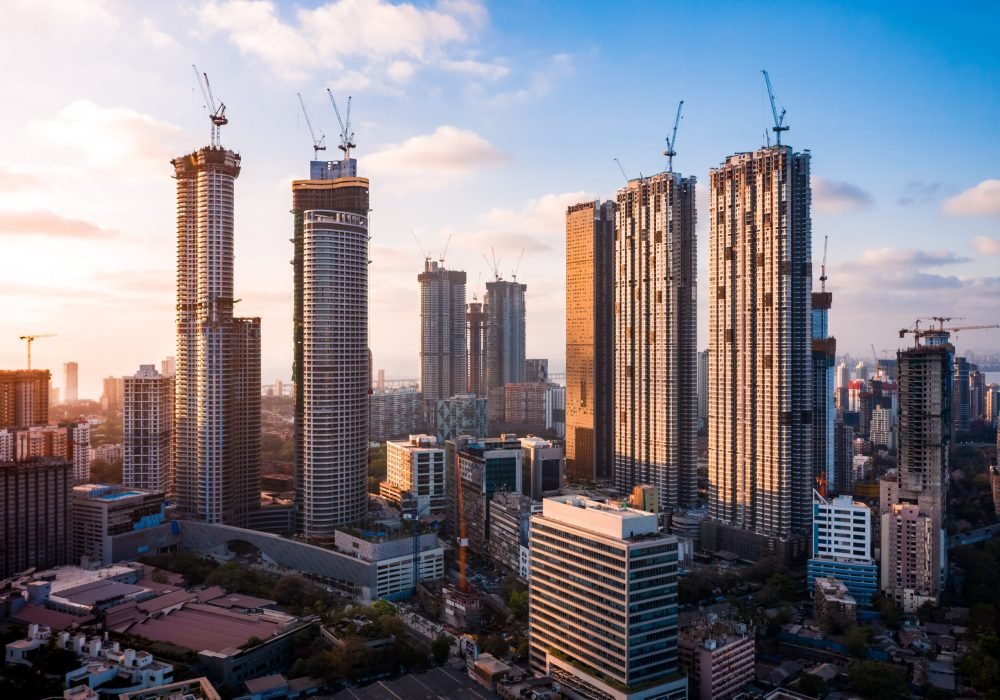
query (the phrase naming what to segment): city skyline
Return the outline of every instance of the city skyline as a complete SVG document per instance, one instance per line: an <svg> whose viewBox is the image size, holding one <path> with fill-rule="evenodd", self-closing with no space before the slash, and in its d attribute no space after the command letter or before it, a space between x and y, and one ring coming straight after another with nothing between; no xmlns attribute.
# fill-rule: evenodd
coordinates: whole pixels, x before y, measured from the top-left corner
<svg viewBox="0 0 1000 700"><path fill-rule="evenodd" d="M587 22L600 12L555 5L531 9L534 21L523 27L524 7L452 3L408 8L420 19L387 42L378 29L365 29L351 45L311 53L288 47L344 12L383 12L390 27L401 7L377 2L362 10L344 1L303 9L269 3L205 3L183 12L164 7L147 16L126 5L77 2L48 22L46 35L24 44L44 12L27 5L9 9L2 52L21 60L44 51L47 59L14 76L12 88L23 96L0 120L13 139L0 165L0 237L14 256L46 255L50 277L43 286L28 265L12 271L2 290L15 309L2 323L0 362L9 367L24 366L23 333L58 333L33 346L34 365L58 372L63 362L80 362L80 397L98 398L101 379L171 353L172 227L169 156L204 140L204 115L190 69L192 61L208 71L233 120L222 137L246 159L237 192L237 280L246 306L264 319L262 375L287 379L292 351L287 341L292 312L291 280L287 274L287 186L312 146L294 95L301 89L316 123L332 142L333 122L322 88L355 96L360 156L384 185L373 190L371 318L374 363L395 377L417 377L418 357L399 335L418 337L417 307L410 280L424 257L412 241L411 228L436 255L454 232L446 265L473 278L488 277L482 257L494 245L507 277L524 247L518 278L528 285L528 357L549 357L553 374L564 367L562 256L565 206L616 191L622 180L612 157L619 157L630 177L663 169L659 153L678 99L686 100L676 159L678 169L702 179L729 153L755 149L769 120L759 68L770 68L780 103L787 108L792 142L813 149L814 238L830 235L829 288L839 299L829 324L841 350L866 358L870 337L879 349L902 347L894 331L918 316L965 307L965 315L989 323L1000 281L990 272L999 250L1000 187L989 157L999 136L988 125L1000 98L984 27L992 23L987 10L978 21L919 12L903 18L899 6L876 10L786 8L771 18L730 7L734 21L718 27L706 11L675 9L669 20L683 26L677 51L770 22L791 30L823 25L828 41L812 45L805 34L790 39L804 60L788 65L774 48L748 48L743 71L691 52L690 75L659 77L641 114L622 115L615 98L634 86L622 79L585 119L578 119L582 87L607 74L621 74L649 53L632 19L598 39ZM113 352L107 352L94 323L108 314L144 333L122 335ZM707 346L706 257L699 252L699 350ZM956 339L958 352L991 347L997 332ZM707 192L699 187L699 251L707 249ZM264 42L253 22L282 33L287 42ZM83 52L94 57L85 69L59 59ZM946 137L950 146L928 157L925 142ZM932 310L919 300L930 289L938 296ZM723 115L713 108L723 103L746 106ZM811 76L818 65L825 67L822 87ZM593 133L613 133L594 148Z"/></svg>

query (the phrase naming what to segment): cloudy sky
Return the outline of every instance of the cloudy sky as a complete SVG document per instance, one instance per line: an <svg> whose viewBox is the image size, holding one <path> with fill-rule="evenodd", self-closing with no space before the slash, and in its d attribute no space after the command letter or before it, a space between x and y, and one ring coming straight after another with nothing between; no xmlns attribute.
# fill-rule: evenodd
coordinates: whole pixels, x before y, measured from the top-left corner
<svg viewBox="0 0 1000 700"><path fill-rule="evenodd" d="M174 210L170 158L205 144L209 128L191 65L207 71L231 118L222 140L243 156L243 172L237 184L236 285L240 313L264 319L263 378L288 378L291 352L290 180L307 176L312 144L295 95L300 92L335 154L336 121L324 89L352 98L360 173L372 179L371 343L376 365L395 378L417 377L417 276L423 257L413 235L437 258L451 234L447 265L468 271L471 295L494 249L504 275L511 275L523 249L518 278L528 285L528 355L550 358L553 372L564 367L564 207L595 196L611 197L623 181L615 156L630 177L662 171L664 143L679 99L686 100L674 167L706 183L708 170L730 154L759 147L770 117L759 69L767 66L791 128L784 140L813 154L814 242L817 275L824 236L829 236L829 288L835 293L831 325L842 349L860 356L900 346L896 329L926 315L964 316L971 322L1000 322L1000 56L995 47L1000 8L986 2L943 8L937 3L713 3L696 8L677 3L615 3L449 0L404 4L375 0L288 3L263 0L165 2L113 0L5 0L0 8L0 65L5 66L0 117L0 368L24 366L23 333L58 333L35 344L34 366L57 369L68 359L80 362L81 395L98 397L101 376L125 374L173 353ZM960 348L1000 351L1000 333L961 334ZM706 279L707 217L703 206L699 225L700 277Z"/></svg>

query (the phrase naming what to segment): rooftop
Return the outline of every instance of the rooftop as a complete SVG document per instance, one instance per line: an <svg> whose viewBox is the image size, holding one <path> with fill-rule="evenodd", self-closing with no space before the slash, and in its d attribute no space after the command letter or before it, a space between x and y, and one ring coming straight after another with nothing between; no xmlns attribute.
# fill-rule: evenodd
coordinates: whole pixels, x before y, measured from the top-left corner
<svg viewBox="0 0 1000 700"><path fill-rule="evenodd" d="M619 539L628 539L638 536L658 534L657 515L629 507L623 502L619 504L603 502L576 495L543 498L543 517L602 535Z"/></svg>
<svg viewBox="0 0 1000 700"><path fill-rule="evenodd" d="M247 615L200 603L187 603L182 607L154 618L149 618L131 627L128 633L195 651L211 651L221 653L230 653L243 646L253 637L264 640L283 630L284 625L277 621L260 615Z"/></svg>

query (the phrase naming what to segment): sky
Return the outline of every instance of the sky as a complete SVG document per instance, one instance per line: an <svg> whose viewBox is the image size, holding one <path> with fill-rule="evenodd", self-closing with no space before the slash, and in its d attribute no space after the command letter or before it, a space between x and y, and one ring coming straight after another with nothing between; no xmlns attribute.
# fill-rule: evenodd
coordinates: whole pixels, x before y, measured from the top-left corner
<svg viewBox="0 0 1000 700"><path fill-rule="evenodd" d="M99 398L102 376L129 374L174 353L175 214L171 159L207 144L210 128L191 64L208 73L214 92L228 107L222 142L242 154L243 168L236 190L236 290L238 314L263 318L263 381L290 377L292 295L290 181L307 177L313 146L295 93L300 93L333 155L339 129L325 88L343 103L350 94L359 173L371 179L370 337L375 367L398 379L418 377L418 275L427 253L468 274L470 295L482 292L495 253L502 274L527 284L527 356L549 358L552 373L564 369L564 209L575 202L612 197L627 177L658 173L679 100L685 100L674 167L699 179L699 346L707 346L707 172L733 153L759 148L772 121L760 69L768 68L780 107L787 109L785 142L812 153L814 275L819 276L824 238L828 238L828 289L835 295L829 322L840 351L867 358L902 346L897 331L922 316L955 316L970 324L1000 322L1000 56L996 49L1000 7L995 3L687 3L617 3L443 0L437 2L212 0L167 3L123 0L6 0L0 7L0 65L5 66L0 129L0 368L25 366L25 333L56 333L33 344L33 367L53 369L53 384L62 386L62 362L80 363L80 396ZM958 350L1000 351L998 331L959 333Z"/></svg>

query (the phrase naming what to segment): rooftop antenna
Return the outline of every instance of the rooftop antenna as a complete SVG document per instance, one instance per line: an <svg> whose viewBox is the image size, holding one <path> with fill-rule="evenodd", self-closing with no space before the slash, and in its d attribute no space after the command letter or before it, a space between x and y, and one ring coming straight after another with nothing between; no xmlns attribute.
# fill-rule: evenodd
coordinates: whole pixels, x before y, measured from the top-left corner
<svg viewBox="0 0 1000 700"><path fill-rule="evenodd" d="M671 137L666 139L667 145L667 149L663 154L667 159L667 173L673 173L673 158L676 154L676 137L684 101L680 100L678 107Z"/></svg>
<svg viewBox="0 0 1000 700"><path fill-rule="evenodd" d="M621 171L622 175L627 182L629 179L620 161L616 156L613 159L618 166L620 171Z"/></svg>
<svg viewBox="0 0 1000 700"><path fill-rule="evenodd" d="M319 139L317 139L303 99L301 93L297 93L304 117L313 142L314 156L314 160L317 160L319 151L326 151L325 140L325 134L321 134Z"/></svg>
<svg viewBox="0 0 1000 700"><path fill-rule="evenodd" d="M776 145L781 146L781 131L788 131L790 127L784 124L786 111L783 107L779 116L770 79L767 70L761 70L764 76L769 98L774 121L774 125L771 130L775 132L776 136Z"/></svg>
<svg viewBox="0 0 1000 700"><path fill-rule="evenodd" d="M351 106L352 98L350 95L347 100L346 121L342 117L332 92L328 87L327 90L339 123L341 129L340 138L341 142L338 148L344 152L344 160L350 160L350 150L356 147L354 140L354 134L351 130Z"/></svg>
<svg viewBox="0 0 1000 700"><path fill-rule="evenodd" d="M225 115L226 108L225 104L220 101L217 107L210 85L207 73L200 73L196 65L192 64L199 86L200 87L206 104L206 108L210 111L209 118L212 125L210 144L213 147L221 147L221 126L228 124L228 119Z"/></svg>
<svg viewBox="0 0 1000 700"><path fill-rule="evenodd" d="M824 246L823 259L821 267L821 275L819 279L821 283L821 292L825 292L825 285L828 278L826 272L827 252L828 236L824 236Z"/></svg>
<svg viewBox="0 0 1000 700"><path fill-rule="evenodd" d="M513 281L517 282L517 273L519 269L521 263L523 259L524 248L522 248L519 256L518 261L514 268L512 273L512 277Z"/></svg>

